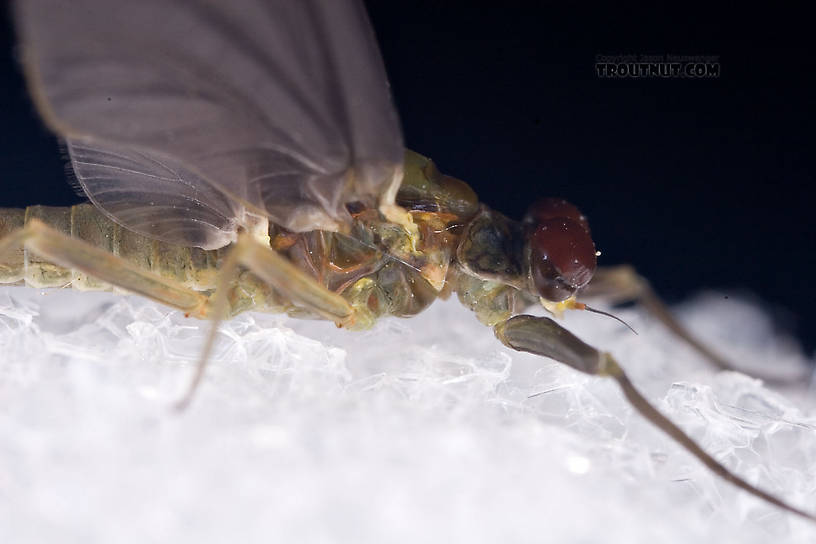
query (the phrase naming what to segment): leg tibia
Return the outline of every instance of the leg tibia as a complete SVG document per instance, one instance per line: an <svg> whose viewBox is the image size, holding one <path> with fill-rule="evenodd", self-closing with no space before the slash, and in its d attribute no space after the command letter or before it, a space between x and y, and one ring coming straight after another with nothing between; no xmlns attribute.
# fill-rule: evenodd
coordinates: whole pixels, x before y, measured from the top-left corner
<svg viewBox="0 0 816 544"><path fill-rule="evenodd" d="M206 313L207 297L172 280L164 278L148 270L143 269L123 259L104 250L64 234L46 225L37 219L30 219L24 227L13 232L0 241L0 256L18 251L20 247L24 247L37 258L68 272L66 284L71 282L70 270L77 270L110 284L142 295L164 304L177 308L194 315L202 316Z"/></svg>
<svg viewBox="0 0 816 544"><path fill-rule="evenodd" d="M274 288L286 298L302 305L309 310L340 325L350 324L353 319L353 309L343 297L329 290L313 277L294 265L268 246L262 245L248 236L241 236L232 249L235 254L236 262L246 267L262 280Z"/></svg>
<svg viewBox="0 0 816 544"><path fill-rule="evenodd" d="M33 221L37 220L62 235L81 240L92 246L117 256L143 270L150 271L193 290L212 290L215 285L219 252L175 245L154 240L130 231L116 224L89 203L68 207L31 206L25 209L0 208L0 240ZM24 246L16 246L5 253L0 261L0 283L7 284L22 282L29 286L41 288L70 286L82 290L109 290L117 288L76 269L67 268L51 260L47 256L27 251Z"/></svg>
<svg viewBox="0 0 816 544"><path fill-rule="evenodd" d="M706 452L681 429L654 407L638 390L629 379L623 370L609 353L602 352L585 343L549 318L519 315L495 326L494 330L497 337L507 346L518 351L529 352L556 360L582 372L595 375L612 377L616 380L630 404L638 413L675 440L678 444L704 464L714 473L751 494L780 508L815 521L816 517L784 502L752 485L732 472Z"/></svg>

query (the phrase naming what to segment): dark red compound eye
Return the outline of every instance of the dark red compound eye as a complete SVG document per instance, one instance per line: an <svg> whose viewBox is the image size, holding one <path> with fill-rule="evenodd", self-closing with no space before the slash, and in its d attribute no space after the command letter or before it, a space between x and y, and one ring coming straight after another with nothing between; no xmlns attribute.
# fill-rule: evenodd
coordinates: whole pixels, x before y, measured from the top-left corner
<svg viewBox="0 0 816 544"><path fill-rule="evenodd" d="M560 218L568 218L580 224L586 231L589 235L590 231L587 218L572 204L562 198L544 198L536 201L528 208L523 219L523 224L534 226L540 224L549 219Z"/></svg>
<svg viewBox="0 0 816 544"><path fill-rule="evenodd" d="M535 203L525 217L525 222L528 226L528 233L530 248L530 268L533 284L539 295L550 301L559 302L568 298L590 281L597 266L595 246L590 235L587 219L575 207L561 199L546 199ZM559 217L550 213L564 213Z"/></svg>

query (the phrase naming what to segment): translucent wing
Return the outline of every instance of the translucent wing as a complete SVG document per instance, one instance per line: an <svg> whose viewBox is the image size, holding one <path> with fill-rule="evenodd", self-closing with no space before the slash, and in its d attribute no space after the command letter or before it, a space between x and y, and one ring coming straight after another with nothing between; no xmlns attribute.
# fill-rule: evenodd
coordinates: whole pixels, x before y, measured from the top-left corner
<svg viewBox="0 0 816 544"><path fill-rule="evenodd" d="M244 210L207 182L172 159L158 157L149 153L112 145L86 145L77 139L68 143L73 169L90 199L110 217L134 231L153 237L207 249L217 249L235 240L237 227L243 218Z"/></svg>
<svg viewBox="0 0 816 544"><path fill-rule="evenodd" d="M360 0L21 0L16 7L27 72L37 103L48 124L69 142L74 168L84 190L97 206L128 228L172 242L218 247L231 240L247 209L293 230L336 229L349 219L345 204L354 200L370 205L391 203L400 181L403 150L399 126L373 33Z"/></svg>

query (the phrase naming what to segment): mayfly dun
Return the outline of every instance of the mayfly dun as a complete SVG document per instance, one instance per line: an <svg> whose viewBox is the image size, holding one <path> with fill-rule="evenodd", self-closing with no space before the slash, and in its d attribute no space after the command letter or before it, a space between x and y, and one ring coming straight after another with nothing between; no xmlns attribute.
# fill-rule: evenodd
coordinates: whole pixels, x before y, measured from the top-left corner
<svg viewBox="0 0 816 544"><path fill-rule="evenodd" d="M324 0L222 2L151 0L137 2L32 0L15 4L26 75L35 102L44 121L66 144L77 183L91 203L67 208L32 207L0 212L0 282L97 290L121 288L215 323L249 309L327 319L346 329L366 329L383 316L413 317L437 299L455 295L505 346L558 361L580 372L613 379L634 410L673 439L717 475L762 500L809 519L814 516L754 486L724 466L646 400L612 354L585 343L552 319L522 313L535 304L555 316L571 310L591 310L582 297L637 300L645 304L660 320L719 368L731 366L675 322L642 279L631 268L600 269L588 220L574 205L554 197L533 202L522 221L513 220L481 203L466 182L440 173L429 159L404 149L398 121L373 33L361 2ZM215 332L202 349L202 362L183 404L188 403L202 375Z"/></svg>

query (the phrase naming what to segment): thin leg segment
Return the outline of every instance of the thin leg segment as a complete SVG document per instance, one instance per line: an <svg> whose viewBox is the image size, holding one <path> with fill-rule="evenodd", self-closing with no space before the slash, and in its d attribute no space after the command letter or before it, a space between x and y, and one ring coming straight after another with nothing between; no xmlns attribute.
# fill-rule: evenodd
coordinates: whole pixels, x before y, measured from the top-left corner
<svg viewBox="0 0 816 544"><path fill-rule="evenodd" d="M344 298L328 289L313 277L294 265L278 253L269 247L261 244L249 236L240 236L232 250L238 263L246 267L261 279L286 297L329 320L333 321L340 326L353 325L354 317L354 310Z"/></svg>
<svg viewBox="0 0 816 544"><path fill-rule="evenodd" d="M212 323L193 378L185 394L175 407L181 411L189 406L204 375L214 342L219 323L227 316L229 308L227 296L230 285L237 275L239 265L243 265L290 300L301 304L308 309L334 322L340 326L351 325L354 321L354 310L344 298L329 290L314 278L295 266L269 247L261 244L249 236L242 234L221 266L213 300L210 316Z"/></svg>
<svg viewBox="0 0 816 544"><path fill-rule="evenodd" d="M586 296L603 298L613 304L624 303L634 301L641 305L667 328L687 343L714 365L723 370L735 370L733 364L728 361L697 339L675 319L668 308L656 294L646 279L639 275L631 266L624 265L615 267L608 267L599 269L588 287L582 294Z"/></svg>
<svg viewBox="0 0 816 544"><path fill-rule="evenodd" d="M755 487L732 472L706 452L681 429L646 400L629 379L623 370L609 353L602 352L585 343L549 318L526 315L517 315L495 326L494 331L498 339L512 349L548 357L587 374L610 377L616 380L628 401L637 412L671 437L690 453L704 464L714 473L749 493L771 504L815 522L816 516L795 507Z"/></svg>
<svg viewBox="0 0 816 544"><path fill-rule="evenodd" d="M31 219L24 227L14 231L0 241L0 256L15 251L24 246L30 251L63 267L75 269L116 286L144 296L163 304L177 308L197 317L206 317L208 297L175 281L164 278L148 270L143 269L111 253L64 234L35 219Z"/></svg>
<svg viewBox="0 0 816 544"><path fill-rule="evenodd" d="M669 309L654 291L647 280L638 274L630 265L599 268L592 280L581 296L602 298L612 304L631 302L637 302L668 329L694 349L714 366L722 370L740 370L739 368L698 339L672 315ZM809 373L787 378L781 378L769 375L758 375L752 372L754 376L770 384L782 385L800 382L804 379L809 379Z"/></svg>
<svg viewBox="0 0 816 544"><path fill-rule="evenodd" d="M342 326L354 324L354 310L344 298L328 289L312 277L292 264L269 247L262 245L248 236L241 236L226 258L219 273L213 298L137 266L109 252L62 233L37 219L31 219L21 228L14 230L0 241L0 256L19 250L21 247L65 268L78 270L90 276L201 318L207 317L212 320L212 327L199 360L199 364L188 391L178 405L180 409L187 406L203 376L213 344L218 325L230 312L228 296L230 287L238 275L239 264L246 267L288 299Z"/></svg>

